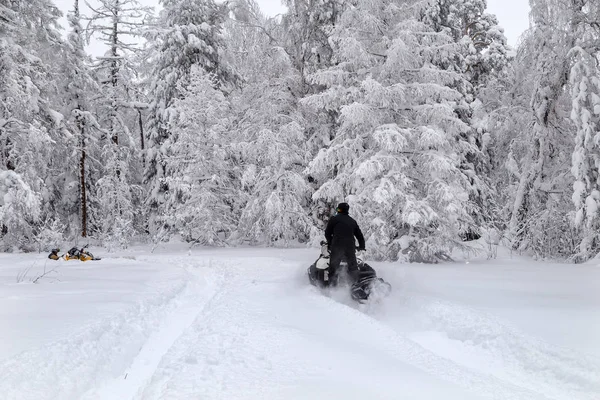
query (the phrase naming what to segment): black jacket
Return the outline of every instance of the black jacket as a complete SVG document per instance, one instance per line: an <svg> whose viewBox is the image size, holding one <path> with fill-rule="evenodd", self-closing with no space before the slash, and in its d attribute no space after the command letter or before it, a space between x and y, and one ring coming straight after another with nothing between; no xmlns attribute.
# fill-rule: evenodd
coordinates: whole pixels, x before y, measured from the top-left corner
<svg viewBox="0 0 600 400"><path fill-rule="evenodd" d="M339 213L331 218L329 221L325 231L325 237L328 244L331 248L336 248L341 247L354 249L355 245L354 237L358 238L359 248L365 248L365 241L362 233L356 221L347 214Z"/></svg>

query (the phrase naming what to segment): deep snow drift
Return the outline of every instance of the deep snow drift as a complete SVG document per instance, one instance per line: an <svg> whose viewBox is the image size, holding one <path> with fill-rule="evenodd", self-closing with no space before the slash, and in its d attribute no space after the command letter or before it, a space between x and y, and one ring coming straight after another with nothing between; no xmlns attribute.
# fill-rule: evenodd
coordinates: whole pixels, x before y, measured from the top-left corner
<svg viewBox="0 0 600 400"><path fill-rule="evenodd" d="M590 400L600 398L600 267L593 263L578 266L541 263L507 255L494 260L473 260L435 266L370 263L394 288L393 294L382 303L358 307L341 289L325 296L306 282L305 270L317 258L318 250L233 249L163 250L156 254L140 247L120 258L92 248L102 261L88 262L48 260L45 254L27 255L0 254L0 391L2 399L363 399L541 399ZM45 267L50 272L33 284Z"/></svg>

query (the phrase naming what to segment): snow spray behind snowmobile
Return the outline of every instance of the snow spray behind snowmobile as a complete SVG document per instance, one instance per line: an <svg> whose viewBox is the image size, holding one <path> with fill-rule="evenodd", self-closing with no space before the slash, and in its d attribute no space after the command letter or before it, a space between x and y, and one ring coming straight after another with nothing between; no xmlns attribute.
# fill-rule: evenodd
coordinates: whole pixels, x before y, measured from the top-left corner
<svg viewBox="0 0 600 400"><path fill-rule="evenodd" d="M346 260L342 260L339 269L335 272L330 266L330 252L327 246L326 242L321 242L321 252L319 258L309 267L307 271L310 283L314 286L321 288L335 287L351 280L347 270L348 265ZM374 269L366 263L357 255L357 259L358 273L353 282L349 282L351 285L350 289L352 299L360 303L366 302L372 294L376 293L378 297L386 297L391 291L391 284L378 277Z"/></svg>

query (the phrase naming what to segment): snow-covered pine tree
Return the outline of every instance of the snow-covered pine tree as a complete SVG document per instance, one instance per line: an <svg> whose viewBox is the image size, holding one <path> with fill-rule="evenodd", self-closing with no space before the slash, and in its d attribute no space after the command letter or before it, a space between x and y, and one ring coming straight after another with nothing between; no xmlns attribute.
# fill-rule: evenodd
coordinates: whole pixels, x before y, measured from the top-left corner
<svg viewBox="0 0 600 400"><path fill-rule="evenodd" d="M165 196L168 189L167 181L170 177L166 175L168 169L173 170L167 166L167 158L177 155L169 149L175 142L170 126L174 111L173 102L181 96L180 88L185 88L189 82L192 66L198 66L215 77L221 85L232 80L232 75L221 60L221 55L223 43L221 30L227 8L219 6L212 0L160 0L163 7L156 25L147 36L150 44L156 53L153 57L154 67L151 78L150 91L153 97L150 104L148 134L146 157L145 179L148 185L148 193L147 204L150 209L149 228L152 235L165 230L169 233L170 227L162 225L157 219L164 213Z"/></svg>
<svg viewBox="0 0 600 400"><path fill-rule="evenodd" d="M62 41L57 28L57 20L61 15L57 8L47 0L1 2L0 7L0 170L4 184L4 204L0 205L0 241L4 247L32 248L35 238L40 232L41 224L52 219L51 206L55 200L54 195L47 187L49 177L54 173L52 161L53 143L62 143L64 128L60 114L53 109L49 101L53 87L50 58L53 53L60 53Z"/></svg>
<svg viewBox="0 0 600 400"><path fill-rule="evenodd" d="M377 258L396 259L401 256L413 260L434 261L461 244L460 235L473 227L473 206L468 197L470 184L460 169L460 156L466 145L460 139L470 128L455 113L455 104L463 99L463 95L453 87L455 81L462 78L458 72L437 67L437 61L453 53L458 45L447 32L437 32L419 20L421 8L427 6L427 2L398 3L390 0L381 2L361 0L343 13L331 39L334 50L334 66L314 74L311 81L329 88L323 92L303 99L304 103L321 112L340 110L340 126L329 147L321 150L307 169L320 186L312 198L331 202L348 201L362 225L367 238L367 246Z"/></svg>
<svg viewBox="0 0 600 400"><path fill-rule="evenodd" d="M136 150L136 142L131 135L124 115L130 102L128 78L133 67L128 61L128 56L138 50L144 19L149 11L149 7L143 7L135 0L99 0L99 7L93 8L87 28L88 36L97 34L107 47L106 55L98 58L96 69L100 79L102 101L99 121L106 132L102 148L102 160L104 167L103 177L97 181L98 199L101 209L99 213L102 234L109 244L116 244L124 248L135 234L134 221L137 206L135 199L141 199L141 187L134 182L133 175L142 153Z"/></svg>
<svg viewBox="0 0 600 400"><path fill-rule="evenodd" d="M207 73L200 65L192 65L186 82L181 82L178 88L181 98L173 99L170 126L173 140L166 161L166 183L169 189L164 206L164 214L160 215L157 220L161 225L171 227L172 232L179 234L186 241L210 245L221 244L234 228L236 221L232 206L237 195L233 181L235 173L230 154L231 109L228 102L220 90L218 78L213 74Z"/></svg>

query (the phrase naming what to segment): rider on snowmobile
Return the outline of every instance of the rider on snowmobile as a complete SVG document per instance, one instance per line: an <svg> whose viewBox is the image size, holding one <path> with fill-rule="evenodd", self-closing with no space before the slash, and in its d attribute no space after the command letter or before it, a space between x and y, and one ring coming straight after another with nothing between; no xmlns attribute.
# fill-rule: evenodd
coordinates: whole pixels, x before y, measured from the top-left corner
<svg viewBox="0 0 600 400"><path fill-rule="evenodd" d="M337 214L330 218L325 231L325 236L330 253L330 266L333 271L337 271L342 260L345 259L348 265L348 273L353 280L357 280L358 268L356 256L355 236L359 243L358 250L365 250L365 239L356 221L348 215L349 207L348 203L341 203L336 208Z"/></svg>

